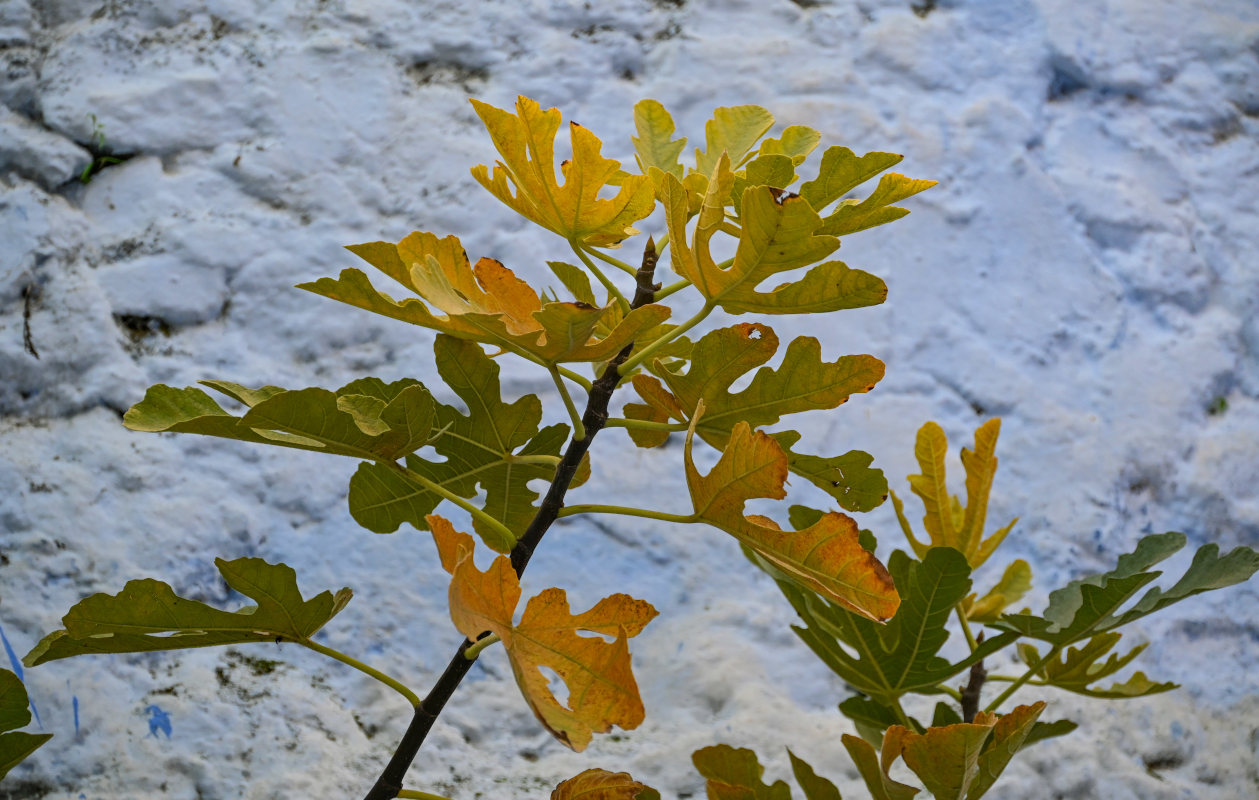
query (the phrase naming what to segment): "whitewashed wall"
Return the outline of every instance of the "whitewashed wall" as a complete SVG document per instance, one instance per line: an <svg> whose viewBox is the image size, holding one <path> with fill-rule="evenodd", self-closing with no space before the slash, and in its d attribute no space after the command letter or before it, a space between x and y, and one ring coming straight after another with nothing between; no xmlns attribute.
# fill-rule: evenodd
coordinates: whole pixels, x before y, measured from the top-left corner
<svg viewBox="0 0 1259 800"><path fill-rule="evenodd" d="M426 533L374 536L353 526L343 499L353 463L201 439L130 434L118 419L150 383L218 377L248 384L337 386L359 375L433 377L430 335L289 288L354 262L339 246L425 230L461 235L472 256L489 255L540 281L543 261L565 253L550 235L515 218L472 182L467 168L495 157L465 98L507 105L523 92L595 130L612 156L628 159L633 101L661 99L694 142L713 106L752 102L823 132L823 143L907 153L901 170L942 184L910 202L910 218L845 240L842 257L888 279L889 303L825 320L774 320L781 335L818 334L828 356L868 351L888 362L888 376L872 394L802 423L815 451L869 450L902 490L918 425L937 418L958 447L984 417L1005 418L993 520L1021 516L1006 557L1028 557L1037 571L1036 608L1056 582L1109 565L1144 532L1183 529L1194 543L1259 544L1259 222L1254 211L1259 165L1259 7L1251 0L923 0L811 0L547 2L0 0L0 564L0 623L15 652L24 654L83 595L158 576L193 597L231 605L211 559L255 554L294 565L309 591L350 584L358 596L328 630L328 642L426 686L458 641L445 615L445 583ZM613 587L650 600L664 613L635 643L635 667L649 710L644 726L573 755L546 737L517 695L501 652L487 655L452 703L411 775L414 786L458 797L544 797L556 781L592 765L631 772L673 798L702 790L687 754L714 741L757 748L773 777L786 776L786 744L857 799L865 796L840 745L842 688L788 631L790 609L722 533L613 518L556 528L530 569L526 590L561 584L581 607ZM359 796L378 771L409 716L397 698L316 654L280 647L54 662L25 676L51 742L0 786L0 798L274 798ZM1080 732L1027 752L996 798L1248 798L1259 792L1259 609L1255 584L1192 600L1141 626L1148 675L1185 684L1177 693L1120 705L1056 697L1047 716L1077 719ZM683 509L679 447L643 453L612 431L598 440L594 480L579 496ZM135 156L80 184L93 126L94 114L111 150ZM504 362L508 392L539 392L554 407L545 374ZM170 717L171 735L149 733L154 704ZM884 508L862 521L896 542Z"/></svg>

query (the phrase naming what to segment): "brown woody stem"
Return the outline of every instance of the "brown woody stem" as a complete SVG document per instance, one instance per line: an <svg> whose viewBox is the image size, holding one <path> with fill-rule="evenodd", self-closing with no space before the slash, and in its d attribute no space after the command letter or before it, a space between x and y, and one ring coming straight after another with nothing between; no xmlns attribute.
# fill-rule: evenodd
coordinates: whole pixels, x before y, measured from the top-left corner
<svg viewBox="0 0 1259 800"><path fill-rule="evenodd" d="M961 709L964 723L972 723L979 710L982 687L987 677L987 673L982 658L970 668L968 684L961 689ZM983 643L984 635L982 631L976 638L976 645Z"/></svg>
<svg viewBox="0 0 1259 800"><path fill-rule="evenodd" d="M585 438L570 440L539 510L511 552L510 559L517 576L523 573L538 544L563 507L565 495L596 434L606 425L611 397L621 380L618 369L628 358L633 348L632 342L608 362L599 378L592 384L582 419L585 430ZM364 800L393 800L402 789L404 777L434 723L476 659L466 658L466 650L475 643L465 639L432 689L416 709L415 714L393 755ZM636 274L636 290L630 308L637 308L650 303L659 287L653 280L658 256L653 241L648 238L641 265Z"/></svg>

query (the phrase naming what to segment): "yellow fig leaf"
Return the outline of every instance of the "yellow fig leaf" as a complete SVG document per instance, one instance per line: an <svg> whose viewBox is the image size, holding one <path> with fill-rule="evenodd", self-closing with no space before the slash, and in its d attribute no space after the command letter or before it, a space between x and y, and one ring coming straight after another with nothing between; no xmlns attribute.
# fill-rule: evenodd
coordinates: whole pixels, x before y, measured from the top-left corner
<svg viewBox="0 0 1259 800"><path fill-rule="evenodd" d="M843 236L893 221L908 214L909 210L891 205L936 185L936 181L930 180L912 179L898 173L890 173L882 177L874 192L861 202L841 202L836 210L825 218L825 223L818 232L833 236Z"/></svg>
<svg viewBox="0 0 1259 800"><path fill-rule="evenodd" d="M659 797L658 792L636 780L626 773L614 773L600 769L589 769L560 783L552 793L551 800L633 800L640 797Z"/></svg>
<svg viewBox="0 0 1259 800"><path fill-rule="evenodd" d="M597 307L585 302L543 302L535 291L500 262L483 257L472 267L457 237L438 238L430 233L414 232L396 244L377 242L347 248L423 299L409 298L398 301L374 288L365 274L358 269L345 269L337 279L324 278L298 287L357 307L463 339L528 353L545 363L606 361L649 329L656 327L671 314L664 305L648 304L625 315L609 330L600 331L601 324L613 311L609 306Z"/></svg>
<svg viewBox="0 0 1259 800"><path fill-rule="evenodd" d="M915 539L898 498L893 498L901 525L920 559L928 547L952 547L965 555L972 568L976 568L987 560L1011 530L1017 519L984 540L983 535L990 492L998 462L994 454L1001 421L993 418L976 430L974 450L962 450L962 461L966 474L967 503L965 507L947 491L945 459L948 449L948 440L942 428L934 422L927 422L918 432L914 451L922 474L908 476L912 490L922 500L926 514L922 520L930 541L927 546Z"/></svg>
<svg viewBox="0 0 1259 800"><path fill-rule="evenodd" d="M614 725L630 730L643 722L644 708L631 670L627 639L641 632L658 613L649 603L621 594L612 594L582 614L572 615L564 590L548 588L528 601L519 624L512 624L521 593L519 580L507 556L498 556L487 571L478 570L473 559L475 543L470 535L456 531L448 520L433 514L426 519L436 541L443 567L453 574L449 594L452 619L458 630L473 641L488 631L501 637L520 690L541 723L561 742L579 752L589 744L593 733L607 732ZM541 666L554 670L569 688L568 707L558 701L550 689ZM578 630L615 637L611 643L599 637L579 636Z"/></svg>
<svg viewBox="0 0 1259 800"><path fill-rule="evenodd" d="M555 168L555 138L562 119L558 109L542 110L537 102L522 96L517 99L515 114L473 99L472 103L502 158L491 172L485 164L472 168L472 176L494 195L519 214L573 242L599 247L614 246L638 231L631 225L651 214L655 203L652 181L646 176L621 175L617 193L610 199L598 197L618 173L620 162L601 156L601 141L581 125L570 123L572 158L560 165L564 183L557 183Z"/></svg>
<svg viewBox="0 0 1259 800"><path fill-rule="evenodd" d="M634 119L637 136L632 138L636 153L636 160L641 172L645 174L653 167L680 180L686 174L678 159L687 142L687 138L672 139L675 129L674 121L663 105L656 100L646 99L634 105Z"/></svg>
<svg viewBox="0 0 1259 800"><path fill-rule="evenodd" d="M1032 572L1028 562L1018 558L1007 567L998 583L987 593L976 601L973 594L963 601L963 607L970 621L979 623L994 622L1001 616L1005 609L1017 602L1029 591L1032 585Z"/></svg>
<svg viewBox="0 0 1259 800"><path fill-rule="evenodd" d="M824 150L817 178L801 185L800 193L819 214L824 208L842 197L859 185L902 160L903 156L891 153L873 152L858 157L847 147L833 146Z"/></svg>
<svg viewBox="0 0 1259 800"><path fill-rule="evenodd" d="M975 445L973 450L962 448L961 459L966 476L965 484L967 499L962 524L958 531L960 538L970 546L972 542L977 547L985 525L989 498L993 481L999 461L995 456L995 449L1000 430L1001 422L998 417L986 422L975 431Z"/></svg>
<svg viewBox="0 0 1259 800"><path fill-rule="evenodd" d="M784 129L780 137L765 139L758 150L759 155L775 154L788 156L797 165L803 162L820 142L821 134L815 129L801 125L792 125Z"/></svg>
<svg viewBox="0 0 1259 800"><path fill-rule="evenodd" d="M765 108L753 105L716 108L712 119L705 124L707 150L696 149L696 170L702 174L711 175L723 153L727 154L730 162L736 167L742 164L755 145L772 127L774 118Z"/></svg>
<svg viewBox="0 0 1259 800"><path fill-rule="evenodd" d="M838 238L816 234L823 221L803 198L770 186L746 186L741 195L739 228L731 229L725 221L725 207L736 183L727 158L719 159L710 179L693 235L688 241L686 227L689 210L687 193L679 181L667 175L661 195L670 234L673 270L692 282L709 302L733 314L751 312L783 314L857 307L882 302L887 290L879 279L834 261L813 268L801 281L784 283L765 293L756 289L771 276L816 264L840 246ZM720 267L710 253L711 238L719 230L729 230L739 238L731 266Z"/></svg>
<svg viewBox="0 0 1259 800"><path fill-rule="evenodd" d="M750 498L785 498L784 484L788 473L788 457L773 438L761 432L753 432L746 422L736 424L720 459L708 475L701 475L692 458L693 436L703 408L702 403L692 419L685 446L685 467L696 518L727 532L798 583L866 618L881 622L893 616L900 601L891 577L882 564L860 545L858 525L848 516L830 511L812 525L799 531L783 531L769 518L744 515L744 507Z"/></svg>

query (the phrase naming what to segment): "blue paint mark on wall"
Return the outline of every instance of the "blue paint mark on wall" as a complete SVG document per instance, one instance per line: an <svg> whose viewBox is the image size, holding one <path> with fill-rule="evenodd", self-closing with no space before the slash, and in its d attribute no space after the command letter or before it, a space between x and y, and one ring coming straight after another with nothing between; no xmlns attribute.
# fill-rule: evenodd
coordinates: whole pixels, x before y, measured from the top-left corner
<svg viewBox="0 0 1259 800"><path fill-rule="evenodd" d="M148 706L145 710L149 717L148 723L149 729L149 734L157 738L158 732L163 732L170 739L172 732L172 728L170 718L168 713L155 704Z"/></svg>
<svg viewBox="0 0 1259 800"><path fill-rule="evenodd" d="M2 643L12 666L12 670L20 680L24 682L24 673L20 659L16 655L9 641L5 635L2 626L0 626L0 643ZM34 702L34 698L29 698L30 706L33 716L40 730L43 730L42 721Z"/></svg>
<svg viewBox="0 0 1259 800"><path fill-rule="evenodd" d="M80 735L79 699L78 699L77 695L72 695L72 702L74 721L74 725L76 737Z"/></svg>

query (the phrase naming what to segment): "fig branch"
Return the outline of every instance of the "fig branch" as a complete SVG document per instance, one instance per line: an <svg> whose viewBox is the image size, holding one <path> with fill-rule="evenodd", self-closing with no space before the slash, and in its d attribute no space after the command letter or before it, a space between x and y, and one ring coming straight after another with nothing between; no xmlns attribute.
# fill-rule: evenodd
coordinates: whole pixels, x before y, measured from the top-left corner
<svg viewBox="0 0 1259 800"><path fill-rule="evenodd" d="M622 379L620 369L634 348L632 343L621 350L605 367L601 375L591 386L582 419L584 437L575 430L558 465L553 479L534 518L511 551L511 564L517 575L522 575L539 543L564 506L564 498L595 436L607 423L611 398ZM405 774L415 759L428 733L475 660L467 652L478 644L466 638L458 647L441 676L417 707L412 720L389 761L364 800L389 800L400 796ZM633 310L651 303L659 286L653 282L658 255L653 240L649 238L644 249L641 265L637 271L635 293L630 305Z"/></svg>

